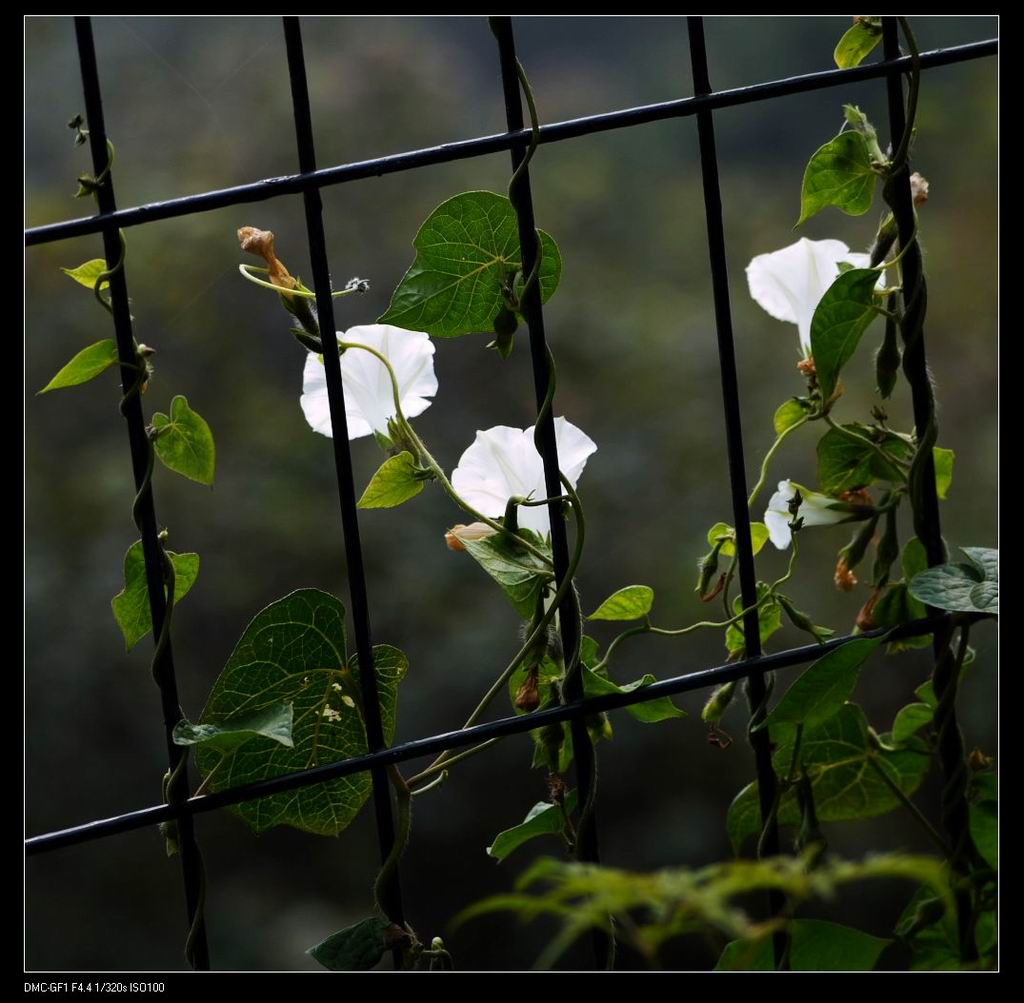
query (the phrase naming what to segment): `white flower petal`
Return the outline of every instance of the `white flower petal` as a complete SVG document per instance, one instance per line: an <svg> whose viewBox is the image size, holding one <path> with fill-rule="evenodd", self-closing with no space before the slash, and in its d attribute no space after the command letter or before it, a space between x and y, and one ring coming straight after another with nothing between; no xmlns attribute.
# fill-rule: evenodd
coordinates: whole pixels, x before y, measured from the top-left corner
<svg viewBox="0 0 1024 1003"><path fill-rule="evenodd" d="M748 286L753 299L775 319L797 324L801 346L807 354L810 350L810 326L814 312L822 297L839 273L838 262L867 263L867 255L852 253L844 242L836 240L813 241L803 238L793 244L774 252L756 256L747 267Z"/></svg>
<svg viewBox="0 0 1024 1003"><path fill-rule="evenodd" d="M399 400L406 417L416 417L432 403L428 398L436 394L438 385L433 366L434 346L427 333L410 331L388 325L361 325L337 334L338 339L367 346L386 357L394 370L399 389ZM372 353L353 348L345 352L340 358L349 440L379 432L386 435L388 419L396 414L392 384L386 368ZM311 426L323 435L331 436L323 363L313 354L306 361L301 405Z"/></svg>
<svg viewBox="0 0 1024 1003"><path fill-rule="evenodd" d="M464 452L452 474L452 486L465 501L484 515L493 518L502 517L510 497L519 496L540 499L547 497L542 459L534 444L534 429L518 429L505 426L498 426L485 431L478 431L473 444ZM560 416L555 419L556 442L561 470L575 487L587 459L598 447L580 430ZM546 506L519 507L519 525L544 535L550 531L550 521Z"/></svg>
<svg viewBox="0 0 1024 1003"><path fill-rule="evenodd" d="M597 449L597 445L577 427L568 422L564 417L556 417L554 421L554 425L559 467L574 487L585 466L587 460Z"/></svg>
<svg viewBox="0 0 1024 1003"><path fill-rule="evenodd" d="M791 542L792 532L789 525L793 518L789 510L789 504L799 490L801 497L801 502L797 514L804 527L818 525L832 525L843 521L849 517L849 512L836 510L830 507L835 500L817 492L812 492L789 480L779 481L778 490L770 499L764 517L764 522L768 529L771 542L779 549L786 549Z"/></svg>
<svg viewBox="0 0 1024 1003"><path fill-rule="evenodd" d="M795 493L790 481L781 481L778 486L778 490L770 499L763 520L769 532L769 537L774 546L778 549L783 550L789 547L792 535L789 524L792 518L788 509L788 504Z"/></svg>

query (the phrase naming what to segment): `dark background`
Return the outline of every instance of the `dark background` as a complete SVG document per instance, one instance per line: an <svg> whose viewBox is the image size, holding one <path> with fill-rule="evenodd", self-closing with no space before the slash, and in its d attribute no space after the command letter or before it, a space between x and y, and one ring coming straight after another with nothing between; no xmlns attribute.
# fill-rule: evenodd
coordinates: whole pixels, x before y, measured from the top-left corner
<svg viewBox="0 0 1024 1003"><path fill-rule="evenodd" d="M705 616L692 590L708 527L731 517L695 121L687 118L541 147L532 170L538 223L559 241L565 273L545 316L560 375L556 408L599 444L580 482L591 535L578 578L586 609L626 583L648 583L656 589L655 622L674 627ZM330 443L310 431L298 406L303 357L274 298L239 278L238 226L271 228L290 271L310 279L300 196L131 228L127 271L138 340L157 348L147 414L182 392L213 426L219 462L212 492L157 468L155 497L173 549L201 553L201 578L173 621L182 708L193 718L250 617L297 587L316 586L348 598ZM102 253L98 236L30 248L26 256L27 833L33 834L159 802L165 752L148 639L127 656L109 609L134 532L129 510L133 489L116 377L39 399L33 395L71 355L111 331L90 293L59 272ZM123 208L297 170L282 30L278 18L102 18L94 23L108 131L116 144L115 191ZM913 163L932 183L921 232L929 280L928 352L939 398L940 444L957 452L953 485L941 515L950 545L996 546L996 60L925 71ZM339 18L303 20L319 164L329 166L505 129L496 48L484 18ZM398 741L457 726L517 645L516 614L470 559L445 550L441 535L461 514L434 488L401 509L360 514L374 637L406 650L412 666L399 698ZM749 299L743 269L753 256L792 243L803 165L840 128L842 102L859 103L886 137L885 84L876 80L716 113L749 480L754 481L777 404L801 390L796 327L773 320ZM207 917L216 968L313 969L305 948L370 912L377 849L371 811L334 842L281 827L258 838L226 811L196 822L209 876ZM412 845L401 868L408 915L423 939L445 934L459 968L529 968L550 930L497 916L448 932L450 918L483 895L506 890L535 855L559 852L555 841L532 843L498 866L483 849L545 795L523 736L455 769L446 786L417 801ZM183 908L178 861L166 862L158 833L146 830L32 859L26 870L28 968L165 970L182 966ZM754 768L742 739L723 752L707 744L699 693L679 699L691 717L647 727L616 711L614 739L600 748L599 824L604 862L644 870L728 858L724 812ZM683 19L527 18L516 20L518 46L545 122L692 94ZM410 262L416 227L439 202L464 189L504 190L510 167L507 153L324 189L325 224L334 278L369 277L371 293L336 304L339 328L375 320ZM27 226L90 213L92 204L72 201L76 175L92 167L64 123L83 108L71 19L30 17L26 22ZM437 342L438 397L415 426L449 471L480 427L533 424L534 399L525 337L503 364L480 335ZM710 18L706 24L713 85L720 89L827 68L848 18ZM806 532L792 595L821 622L847 631L868 592L835 593L830 576L846 528ZM613 677L670 676L723 661L720 631L681 639L641 638L624 644ZM854 697L882 731L930 670L924 653L872 660ZM961 701L968 746L995 750L996 631L988 624L974 632L979 657ZM871 849L931 850L911 821L902 814L828 828L833 850L856 857ZM815 911L886 935L911 889L875 882ZM915 18L921 50L995 36L995 18ZM793 435L776 459L756 516L782 477L813 483L815 427ZM865 418L872 403L874 327L849 368L839 418ZM825 210L802 233L866 248L878 220ZM711 967L715 950L696 937L665 957L673 967ZM382 458L369 438L352 444L358 483L365 483ZM902 382L889 409L895 425L909 428L909 393ZM768 546L757 561L761 578L777 578L786 558ZM746 719L738 700L724 726L741 739ZM788 628L770 642L774 651L806 640ZM939 784L933 775L918 800L934 812Z"/></svg>

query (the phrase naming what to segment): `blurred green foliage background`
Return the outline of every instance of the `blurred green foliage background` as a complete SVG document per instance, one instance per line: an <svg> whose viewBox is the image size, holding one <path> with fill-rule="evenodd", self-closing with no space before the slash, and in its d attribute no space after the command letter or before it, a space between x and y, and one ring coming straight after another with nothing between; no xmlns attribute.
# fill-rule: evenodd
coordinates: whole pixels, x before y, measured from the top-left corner
<svg viewBox="0 0 1024 1003"><path fill-rule="evenodd" d="M708 526L731 515L695 121L684 118L542 147L531 170L538 222L560 242L565 276L545 315L560 374L556 408L599 443L580 482L591 536L578 580L587 609L623 584L648 583L656 589L655 622L676 626L704 616L692 589ZM301 198L291 196L130 229L126 270L139 340L157 348L147 413L182 392L213 426L219 459L213 491L156 470L156 506L174 549L202 554L200 581L174 617L174 644L183 708L193 718L249 619L266 604L304 585L348 598L330 443L310 431L298 406L303 356L274 297L242 281L235 230L245 224L274 230L281 259L310 281ZM33 395L79 349L110 334L108 317L58 269L102 254L97 236L31 248L26 255L27 833L32 834L158 802L166 755L147 641L127 656L109 609L132 540L130 465L116 377L39 399ZM296 156L282 31L278 18L100 17L94 23L108 132L116 144L115 193L122 208L296 171ZM913 164L932 184L920 234L929 276L928 354L940 401L940 444L956 451L954 482L942 516L950 545L996 546L996 60L989 59L925 72ZM495 46L485 18L304 18L303 29L320 166L359 160L505 129ZM516 615L469 558L446 550L442 535L461 515L433 488L402 509L361 514L374 638L405 649L412 666L399 698L399 741L457 726L518 643ZM842 102L859 103L886 136L885 83L875 80L716 113L749 479L771 441L773 408L802 389L796 328L770 319L748 296L743 269L753 256L794 242L801 174L810 154L840 129ZM196 824L209 875L208 924L216 968L315 969L304 948L369 913L377 847L371 811L335 842L280 828L258 838L228 812L202 816ZM498 866L483 849L545 795L543 773L529 770L530 741L520 736L456 769L446 785L417 802L413 841L402 868L408 915L423 939L445 934L459 968L529 968L551 930L496 916L446 931L460 907L509 886L533 856L559 847L535 842ZM724 725L737 739L726 751L707 744L699 693L680 699L690 718L646 727L618 711L614 739L600 749L599 829L604 861L637 870L726 858L725 810L754 771L738 700ZM178 862L165 860L159 834L147 830L31 859L27 867L27 966L58 969L182 968L183 906ZM691 94L686 25L681 18L517 18L518 47L545 122ZM374 321L412 258L411 237L433 206L462 189L505 190L509 157L497 155L324 189L325 221L334 281L368 276L372 292L337 303L338 327ZM26 19L27 226L92 212L71 196L88 159L64 124L83 106L70 18ZM437 343L438 397L415 426L449 470L481 427L533 424L534 400L525 332L504 364L479 335ZM709 18L707 34L713 85L720 89L827 68L848 18ZM838 594L830 583L835 553L849 538L843 527L806 532L792 595L821 622L847 631L868 591ZM722 662L725 652L718 632L676 640L643 637L623 645L613 673L622 682L649 671L662 678ZM881 731L930 670L924 653L872 660L855 696ZM968 746L995 750L996 630L988 624L974 632L979 657L961 701ZM829 829L835 852L931 848L902 814ZM886 935L911 890L873 884L819 911ZM995 18L915 18L922 50L995 36ZM876 325L849 367L839 417L864 418L874 400L871 361ZM878 219L824 211L803 232L865 249ZM816 427L787 441L769 478L813 482ZM711 967L715 946L695 938L665 956L672 967ZM358 483L365 483L382 458L372 440L352 443ZM909 393L902 383L889 410L895 425L910 428ZM761 577L777 577L786 559L769 546L757 560ZM771 642L775 650L806 640L787 628ZM919 800L934 811L939 783L933 775Z"/></svg>

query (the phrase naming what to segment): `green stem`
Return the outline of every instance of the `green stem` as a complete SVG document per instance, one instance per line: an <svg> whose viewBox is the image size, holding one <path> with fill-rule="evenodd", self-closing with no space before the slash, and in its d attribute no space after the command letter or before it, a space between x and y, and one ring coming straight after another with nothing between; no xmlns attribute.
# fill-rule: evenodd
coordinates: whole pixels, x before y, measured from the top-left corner
<svg viewBox="0 0 1024 1003"><path fill-rule="evenodd" d="M415 786L437 773L444 771L456 763L469 758L501 741L504 736L500 736L488 740L452 756L443 762L434 763L409 779L406 783L411 787ZM422 793L426 788L413 792L417 794Z"/></svg>
<svg viewBox="0 0 1024 1003"><path fill-rule="evenodd" d="M874 755L869 755L867 760L892 793L926 833L943 855L948 858L950 854L950 848L941 835L918 808L891 778L885 770L877 762Z"/></svg>
<svg viewBox="0 0 1024 1003"><path fill-rule="evenodd" d="M577 495L568 479L560 472L560 478L569 498L576 521L576 537L574 549L566 574L547 609L539 619L535 627L511 661L480 700L464 724L463 728L473 727L497 695L503 688L526 656L545 632L573 586L573 578L582 556L586 530L585 517ZM426 769L433 770L450 762L446 750Z"/></svg>
<svg viewBox="0 0 1024 1003"><path fill-rule="evenodd" d="M387 768L389 779L395 791L398 808L397 814L395 838L388 855L375 880L373 891L375 903L382 915L388 916L382 904L387 886L395 872L408 844L411 831L412 809L412 793L396 766L392 765Z"/></svg>
<svg viewBox="0 0 1024 1003"><path fill-rule="evenodd" d="M766 481L770 462L785 439L790 433L808 421L808 415L800 419L780 433L771 447L765 455L761 466L759 479L750 493L747 504L748 508L753 506L758 494L762 489Z"/></svg>

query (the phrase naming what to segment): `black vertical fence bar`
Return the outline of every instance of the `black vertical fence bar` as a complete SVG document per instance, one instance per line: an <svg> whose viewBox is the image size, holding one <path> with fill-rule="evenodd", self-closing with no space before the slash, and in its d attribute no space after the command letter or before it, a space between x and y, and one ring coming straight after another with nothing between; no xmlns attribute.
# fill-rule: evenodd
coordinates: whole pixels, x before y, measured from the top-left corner
<svg viewBox="0 0 1024 1003"><path fill-rule="evenodd" d="M330 349L335 330L331 284L322 217L322 204L319 188L309 188L303 193L311 263L321 337L333 434L332 441L339 493L353 626L363 699L363 709L369 752L377 751L386 747L383 731L379 696L373 658L367 594L357 515L355 492L339 353ZM300 171L311 172L316 169L311 113L300 25L297 17L285 17L283 21L291 86ZM377 767L371 771L381 861L385 861L396 839L389 782L385 768ZM382 907L390 920L400 925L405 923L397 868L382 892Z"/></svg>
<svg viewBox="0 0 1024 1003"><path fill-rule="evenodd" d="M744 607L750 607L757 601L756 580L749 520L737 372L728 284L728 275L713 116L709 109L697 113L703 187L724 408L732 503L736 537L741 594ZM755 757L762 825L770 819L761 847L764 855L775 855L779 849L778 829L773 816L776 787L770 739L766 729L749 734ZM697 96L711 93L702 17L688 17L688 32L694 88ZM746 658L761 655L758 612L752 609L743 619ZM748 696L752 713L763 715L768 689L764 677L752 676L748 681ZM770 907L775 914L783 907L784 899L778 892L769 893ZM776 936L776 961L780 960L782 945Z"/></svg>
<svg viewBox="0 0 1024 1003"><path fill-rule="evenodd" d="M87 16L74 18L94 173L98 177L108 164L107 137L91 22ZM140 499L139 511L148 596L152 615L154 641L161 634L166 610L161 551L151 485ZM113 320L120 363L121 385L126 392L137 380L137 362L124 265L109 279ZM173 743L172 730L183 717L180 707L171 645L169 639L154 673L159 683L169 769L172 776L187 750ZM201 902L202 868L192 820L183 815L179 822L179 842L188 920L190 928ZM150 447L139 393L133 395L124 408L136 491L146 482ZM104 252L108 270L114 268L121 256L120 238L116 226L103 229ZM193 963L196 969L209 969L209 957L204 920L200 919L194 940ZM190 792L187 765L171 785L167 799L174 804L185 800ZM116 212L112 173L98 189L99 210L103 213Z"/></svg>
<svg viewBox="0 0 1024 1003"><path fill-rule="evenodd" d="M967 800L967 767L963 738L956 715L957 670L951 648L953 628L945 624L934 632L933 649L935 664L932 679L938 704L936 715L939 754L944 780L942 795L942 821L951 849L950 862L954 871L964 878L970 871L975 852L970 834L969 806ZM916 237L916 223L908 160L889 182L891 203L899 234L899 246L906 249L901 264L905 331L917 331L910 344L904 341L903 371L911 387L915 432L920 441L930 423L935 421L935 400L926 360L923 324L926 302L922 256ZM917 492L914 527L924 546L929 566L941 565L947 558L942 537L933 456L929 449L921 476L921 490ZM900 146L907 128L902 81L898 71L886 76L891 148L895 152ZM955 891L959 945L963 962L977 959L971 894L961 886ZM887 60L900 56L898 17L883 17L883 58Z"/></svg>
<svg viewBox="0 0 1024 1003"><path fill-rule="evenodd" d="M514 38L510 17L496 17L491 20L498 43L507 125L511 133L525 128ZM523 307L528 327L537 408L541 411L549 389L550 372L539 279L527 291ZM517 182L516 203L523 276L529 276L537 260L536 228L528 167ZM594 751L583 715L575 715L570 723L578 791L578 802L581 806L590 802L594 764ZM538 417L546 490L549 498L557 498L563 495L554 426L554 402ZM568 571L569 555L565 520L561 502L553 501L549 506L553 562L556 584L560 586ZM578 835L577 855L580 860L597 863L599 859L596 812L592 807ZM579 623L574 601L570 595L563 604L559 619L563 651L574 652L579 641ZM610 946L604 933L595 932L593 944L598 967L606 966ZM577 671L567 681L566 696L570 701L583 699L582 675ZM519 167L525 156L527 143L513 146L511 153L513 172Z"/></svg>

